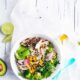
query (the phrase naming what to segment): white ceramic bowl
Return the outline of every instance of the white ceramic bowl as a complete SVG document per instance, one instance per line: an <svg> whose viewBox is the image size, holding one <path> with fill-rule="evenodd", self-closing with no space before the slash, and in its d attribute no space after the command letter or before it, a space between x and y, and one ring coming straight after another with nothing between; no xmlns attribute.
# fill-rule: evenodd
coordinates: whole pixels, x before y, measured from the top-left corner
<svg viewBox="0 0 80 80"><path fill-rule="evenodd" d="M27 38L32 37L36 37L34 36L39 37L41 37L46 39L52 42L56 49L59 57L59 59L61 62L60 51L58 47L54 41L54 39L50 37L50 38L47 36L39 34L35 34L31 35L28 35L24 37L17 41L13 48L11 52L10 60L12 69L16 76L21 80L28 80L18 75L19 71L16 64L15 58L14 54L15 56L15 53L19 46L21 41L22 41ZM52 76L53 78L54 76L60 68L60 64L59 64L53 74L48 78L44 79L45 80L52 80Z"/></svg>

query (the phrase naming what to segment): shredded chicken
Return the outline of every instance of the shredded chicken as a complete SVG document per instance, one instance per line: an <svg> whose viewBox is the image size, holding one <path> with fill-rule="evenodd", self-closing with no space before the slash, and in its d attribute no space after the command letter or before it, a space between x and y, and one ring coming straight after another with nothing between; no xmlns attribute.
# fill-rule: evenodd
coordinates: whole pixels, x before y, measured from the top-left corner
<svg viewBox="0 0 80 80"><path fill-rule="evenodd" d="M32 38L28 38L21 42L20 44L25 47L28 47L30 49L31 53L28 57L27 56L24 64L24 60L18 60L17 65L20 70L25 70L29 69L31 73L34 73L36 70L38 65L39 66L43 66L44 64L44 59L47 61L51 60L53 57L57 57L55 56L56 54L54 51L49 53L48 54L45 58L45 53L47 49L48 51L48 46L50 42L48 40L38 37L34 37ZM28 61L28 62L27 63L27 61Z"/></svg>

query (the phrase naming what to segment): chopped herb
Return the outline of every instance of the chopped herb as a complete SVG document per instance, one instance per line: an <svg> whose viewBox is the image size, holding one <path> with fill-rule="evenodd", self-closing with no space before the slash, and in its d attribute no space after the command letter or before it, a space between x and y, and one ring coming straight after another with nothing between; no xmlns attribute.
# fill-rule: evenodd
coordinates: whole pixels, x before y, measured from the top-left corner
<svg viewBox="0 0 80 80"><path fill-rule="evenodd" d="M80 45L80 41L79 40L78 45Z"/></svg>

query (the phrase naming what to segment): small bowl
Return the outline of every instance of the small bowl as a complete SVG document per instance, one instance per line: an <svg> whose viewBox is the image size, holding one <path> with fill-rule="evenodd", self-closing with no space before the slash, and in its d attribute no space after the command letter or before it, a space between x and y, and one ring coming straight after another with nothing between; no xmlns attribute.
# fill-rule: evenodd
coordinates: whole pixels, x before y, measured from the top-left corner
<svg viewBox="0 0 80 80"><path fill-rule="evenodd" d="M24 78L20 76L19 75L19 71L16 64L15 56L14 56L16 51L18 48L20 44L20 42L27 38L32 37L40 37L48 40L52 42L52 43L56 49L58 54L59 60L61 62L60 50L54 40L50 37L50 38L47 36L39 34L32 34L34 35L29 35L25 36L16 42L11 51L10 61L12 69L16 76L21 80L29 80ZM60 67L61 64L60 64L56 67L56 71L55 69L54 73L52 73L52 75L50 77L42 79L45 80L51 80L58 71L59 71Z"/></svg>

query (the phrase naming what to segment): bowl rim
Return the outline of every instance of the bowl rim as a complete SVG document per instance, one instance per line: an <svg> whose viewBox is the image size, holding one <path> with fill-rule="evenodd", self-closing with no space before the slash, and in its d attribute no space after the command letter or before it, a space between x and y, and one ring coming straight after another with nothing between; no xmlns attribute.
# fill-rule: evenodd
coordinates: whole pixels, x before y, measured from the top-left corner
<svg viewBox="0 0 80 80"><path fill-rule="evenodd" d="M19 77L19 73L18 75L19 71L16 64L14 55L15 53L15 52L19 46L21 41L25 40L26 38L33 37L40 37L48 40L54 45L57 50L58 55L60 63L56 68L57 69L53 72L55 73L52 73L52 75L50 77L42 79L43 80L51 80L54 76L59 70L61 66L60 67L61 63L61 54L60 50L58 46L54 41L54 37L53 39L50 35L50 37L46 35L40 34L30 34L26 36L24 36L18 40L17 41L14 45L12 49L11 48L10 61L11 67L15 75L21 80L29 80L27 79L26 79L20 76Z"/></svg>

